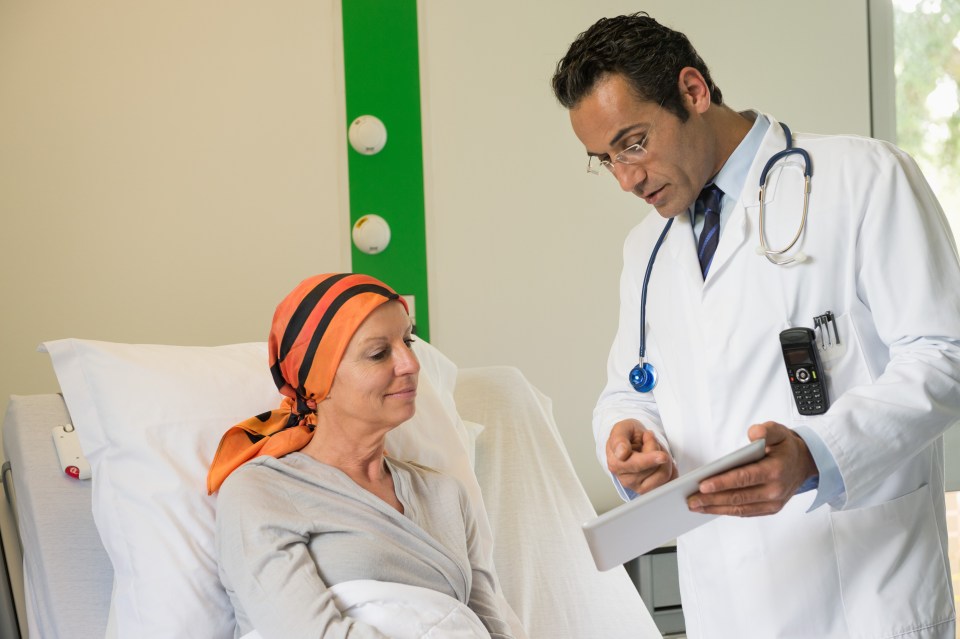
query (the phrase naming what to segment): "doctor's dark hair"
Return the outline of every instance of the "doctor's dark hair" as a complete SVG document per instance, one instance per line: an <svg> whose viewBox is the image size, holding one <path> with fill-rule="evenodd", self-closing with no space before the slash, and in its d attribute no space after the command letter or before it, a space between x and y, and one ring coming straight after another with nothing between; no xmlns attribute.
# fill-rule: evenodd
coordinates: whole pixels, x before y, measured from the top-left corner
<svg viewBox="0 0 960 639"><path fill-rule="evenodd" d="M714 84L707 66L684 34L663 26L645 12L611 18L602 18L577 37L558 64L552 80L552 87L559 102L568 109L574 108L581 100L589 95L599 80L610 74L621 74L628 79L637 97L642 100L658 103L685 122L689 116L682 102L678 85L679 73L685 67L693 67L699 71L708 85L713 103L722 104L721 90Z"/></svg>

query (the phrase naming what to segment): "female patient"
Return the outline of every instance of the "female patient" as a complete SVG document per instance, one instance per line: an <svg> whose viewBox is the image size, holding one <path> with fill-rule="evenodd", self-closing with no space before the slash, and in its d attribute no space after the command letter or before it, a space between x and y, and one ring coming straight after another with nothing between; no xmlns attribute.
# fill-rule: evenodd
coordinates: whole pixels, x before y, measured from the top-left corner
<svg viewBox="0 0 960 639"><path fill-rule="evenodd" d="M256 629L264 638L385 637L376 628L340 614L330 589L344 582L363 579L406 584L444 593L470 606L492 637L511 636L498 608L490 569L481 559L476 522L463 487L454 479L427 468L391 458L384 451L385 434L414 415L419 364L411 348L411 323L405 303L391 288L369 276L355 274L319 275L303 281L276 309L268 344L271 373L285 399L280 408L237 424L224 435L208 477L208 491L220 490L217 504L217 541L221 577L236 610L239 636Z"/></svg>

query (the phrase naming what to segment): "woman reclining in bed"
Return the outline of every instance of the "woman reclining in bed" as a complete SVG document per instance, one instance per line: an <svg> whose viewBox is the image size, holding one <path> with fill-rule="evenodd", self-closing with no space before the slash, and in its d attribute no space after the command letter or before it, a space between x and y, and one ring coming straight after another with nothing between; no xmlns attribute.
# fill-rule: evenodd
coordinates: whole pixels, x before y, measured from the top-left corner
<svg viewBox="0 0 960 639"><path fill-rule="evenodd" d="M249 419L231 428L224 436L208 475L208 491L217 492L217 544L221 578L235 607L239 636L256 631L264 638L385 637L381 630L340 613L337 586L360 580L405 584L450 596L479 631L498 638L512 636L497 604L491 568L483 563L476 522L460 482L423 466L392 459L384 451L384 435L414 415L419 364L411 348L411 324L405 301L383 283L363 274L318 275L304 281L277 306L268 343L271 373L285 399L278 409Z"/></svg>

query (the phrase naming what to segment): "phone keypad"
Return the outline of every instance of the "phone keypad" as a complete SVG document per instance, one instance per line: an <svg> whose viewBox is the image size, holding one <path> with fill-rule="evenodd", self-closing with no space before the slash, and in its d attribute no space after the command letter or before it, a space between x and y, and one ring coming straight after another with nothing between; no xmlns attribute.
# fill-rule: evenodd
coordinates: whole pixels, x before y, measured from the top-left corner
<svg viewBox="0 0 960 639"><path fill-rule="evenodd" d="M824 413L826 409L823 394L819 385L816 370L812 369L798 368L790 379L793 392L798 410L801 415L815 415Z"/></svg>

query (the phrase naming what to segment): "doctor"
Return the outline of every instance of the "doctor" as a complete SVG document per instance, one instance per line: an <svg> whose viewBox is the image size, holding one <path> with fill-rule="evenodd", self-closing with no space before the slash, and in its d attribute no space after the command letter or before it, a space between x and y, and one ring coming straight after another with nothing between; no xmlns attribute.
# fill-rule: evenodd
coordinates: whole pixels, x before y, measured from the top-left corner
<svg viewBox="0 0 960 639"><path fill-rule="evenodd" d="M588 153L588 170L606 175L657 209L632 230L625 242L619 326L608 360L608 380L593 414L597 453L626 500L755 439L766 438L768 455L761 461L705 480L688 502L692 510L723 515L677 540L681 591L688 637L955 637L955 615L947 554L943 475L943 432L960 419L960 267L946 218L913 160L891 144L859 137L794 134L768 114L730 109L687 37L642 14L600 20L577 38L558 65L552 85ZM793 397L778 336L787 327L816 327L829 310L834 320L814 333L831 405L823 415L800 415ZM791 145L809 154L810 202L805 200L804 156L795 152L773 163L766 175L761 239L759 185L768 159ZM639 393L628 378L640 353L656 370L656 385Z"/></svg>

